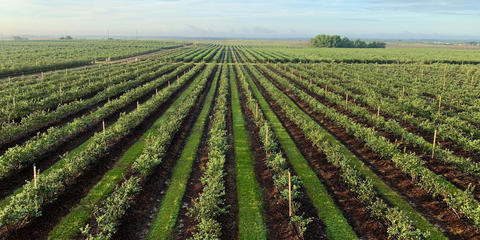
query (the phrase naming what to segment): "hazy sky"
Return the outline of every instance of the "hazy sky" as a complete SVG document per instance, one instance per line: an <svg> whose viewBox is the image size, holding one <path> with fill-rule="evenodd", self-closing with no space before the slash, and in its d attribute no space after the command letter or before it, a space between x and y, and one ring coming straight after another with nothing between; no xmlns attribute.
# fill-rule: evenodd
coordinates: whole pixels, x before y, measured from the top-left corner
<svg viewBox="0 0 480 240"><path fill-rule="evenodd" d="M416 38L480 38L480 0L371 0L315 1L309 0L289 1L279 0L275 1L227 0L222 1L202 0L138 0L134 1L118 0L0 0L0 35L21 34L46 35L104 35L108 32L112 35L126 35L135 36L137 30L139 36L225 37L269 38L306 38L321 33L346 35L351 37Z"/></svg>

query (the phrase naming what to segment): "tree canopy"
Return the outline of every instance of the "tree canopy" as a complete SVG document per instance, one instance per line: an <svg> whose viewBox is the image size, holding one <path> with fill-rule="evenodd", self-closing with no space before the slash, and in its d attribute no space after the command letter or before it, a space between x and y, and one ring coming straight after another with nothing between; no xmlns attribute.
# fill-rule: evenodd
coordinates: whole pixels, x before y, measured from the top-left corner
<svg viewBox="0 0 480 240"><path fill-rule="evenodd" d="M386 44L383 42L376 41L366 42L359 39L351 40L346 37L342 37L338 35L329 35L321 34L310 40L310 47L316 47L339 48L385 48Z"/></svg>

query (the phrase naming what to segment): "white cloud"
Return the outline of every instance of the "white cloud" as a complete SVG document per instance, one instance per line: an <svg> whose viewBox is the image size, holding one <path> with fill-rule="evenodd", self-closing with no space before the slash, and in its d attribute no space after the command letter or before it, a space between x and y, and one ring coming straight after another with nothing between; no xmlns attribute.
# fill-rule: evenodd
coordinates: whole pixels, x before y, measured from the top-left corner
<svg viewBox="0 0 480 240"><path fill-rule="evenodd" d="M468 15L472 13L478 13L478 3L462 0L443 0L439 2L431 0L360 0L326 1L301 0L297 1L277 0L262 1L244 0L235 1L229 0L218 1L210 0L96 0L75 1L47 0L0 0L0 31L4 34L20 34L24 33L43 34L102 35L108 31L113 35L134 35L137 30L139 35L221 37L238 37L242 36L255 37L276 37L307 36L319 33L341 33L358 35L363 33L400 31L426 32L448 34L480 35L480 30L471 28L465 23L478 22L478 15ZM430 14L437 14L443 28L439 29L439 22ZM462 27L449 27L453 25ZM454 18L452 14L458 14Z"/></svg>

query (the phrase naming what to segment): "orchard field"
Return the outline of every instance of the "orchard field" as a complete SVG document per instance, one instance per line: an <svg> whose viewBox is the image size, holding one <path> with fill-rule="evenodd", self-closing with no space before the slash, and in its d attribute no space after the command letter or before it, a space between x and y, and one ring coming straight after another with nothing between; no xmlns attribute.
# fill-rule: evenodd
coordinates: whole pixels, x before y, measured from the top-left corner
<svg viewBox="0 0 480 240"><path fill-rule="evenodd" d="M0 237L6 239L480 239L480 51L428 48L346 49L313 49L294 42L252 41L111 41L75 41L1 42L0 86ZM108 58L121 60L91 63Z"/></svg>

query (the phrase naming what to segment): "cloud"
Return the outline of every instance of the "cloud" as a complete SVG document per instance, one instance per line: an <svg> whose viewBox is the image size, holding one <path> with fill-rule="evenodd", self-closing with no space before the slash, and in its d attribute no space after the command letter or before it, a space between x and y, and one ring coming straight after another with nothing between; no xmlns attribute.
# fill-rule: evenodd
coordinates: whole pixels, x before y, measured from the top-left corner
<svg viewBox="0 0 480 240"><path fill-rule="evenodd" d="M108 31L112 34L134 35L138 29L139 35L182 36L241 36L256 37L308 36L320 33L334 34L339 33L359 35L375 32L400 32L405 31L465 35L480 35L480 29L472 27L472 23L479 21L480 1L452 0L356 0L330 1L300 0L296 1L278 0L139 0L132 1L122 0L91 0L75 1L53 0L22 0L18 1L0 0L0 29L4 34L39 33L49 33L79 35L102 34Z"/></svg>
<svg viewBox="0 0 480 240"><path fill-rule="evenodd" d="M452 0L369 0L366 9L374 11L399 11L419 13L424 13L444 15L480 15L480 1Z"/></svg>

